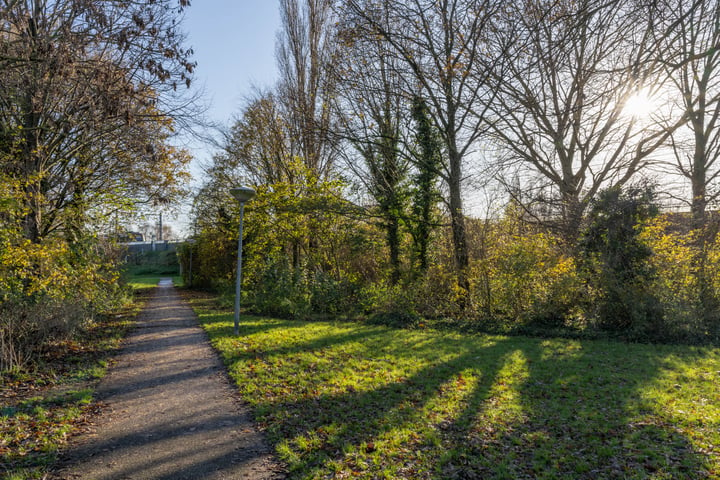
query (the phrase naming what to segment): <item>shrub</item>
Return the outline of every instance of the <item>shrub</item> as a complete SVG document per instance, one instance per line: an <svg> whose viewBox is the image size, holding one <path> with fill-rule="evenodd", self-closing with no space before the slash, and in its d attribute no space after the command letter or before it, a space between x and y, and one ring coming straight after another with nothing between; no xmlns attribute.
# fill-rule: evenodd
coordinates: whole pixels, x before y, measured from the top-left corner
<svg viewBox="0 0 720 480"><path fill-rule="evenodd" d="M652 249L653 253L649 260L655 273L651 282L650 289L661 304L663 311L662 323L656 328L657 340L696 343L717 342L719 338L718 322L706 311L707 305L701 297L708 294L716 296L720 293L720 243L717 239L711 242L698 242L698 237L706 235L704 231L698 230L685 232L678 228L668 216L660 216L647 224L641 234L641 239ZM704 280L703 275L711 281L707 286L700 285ZM712 288L711 292L705 291L707 287ZM702 257L704 265L697 260Z"/></svg>
<svg viewBox="0 0 720 480"><path fill-rule="evenodd" d="M256 312L269 315L273 315L288 318L307 318L311 311L310 293L304 280L282 259L271 257L262 272L255 271L256 280L247 289L248 301Z"/></svg>
<svg viewBox="0 0 720 480"><path fill-rule="evenodd" d="M359 296L362 313L369 315L370 322L399 327L407 327L415 325L420 318L415 308L415 299L406 285L392 284L388 281L381 281L367 285L361 290Z"/></svg>
<svg viewBox="0 0 720 480"><path fill-rule="evenodd" d="M583 256L583 262L589 283L596 293L596 313L598 324L603 329L615 331L634 331L639 334L656 332L663 317L661 304L650 288L656 276L651 259L653 251L643 240L641 235L645 222L657 215L653 190L648 187L631 187L625 190L616 187L602 191L591 205L587 228L584 232L580 244Z"/></svg>
<svg viewBox="0 0 720 480"><path fill-rule="evenodd" d="M111 257L116 252L92 238L83 239L83 245L75 244L71 247L59 239L38 244L27 241L10 241L7 236L0 246L0 360L0 369L5 370L24 366L33 361L36 355L48 341L67 338L94 318L97 313L118 307L124 300L124 293L117 283L118 275Z"/></svg>
<svg viewBox="0 0 720 480"><path fill-rule="evenodd" d="M562 242L540 225L526 220L524 210L514 202L509 202L501 218L474 223L475 233L471 246L475 258L471 263L470 274L474 313L477 319L493 330L516 331L531 325L539 327L577 327L577 319L583 306L584 286L578 275L575 260L564 251Z"/></svg>
<svg viewBox="0 0 720 480"><path fill-rule="evenodd" d="M327 314L338 314L351 312L356 307L357 287L349 278L337 279L325 272L320 270L313 275L309 285L311 304L311 309L313 313Z"/></svg>
<svg viewBox="0 0 720 480"><path fill-rule="evenodd" d="M510 323L540 323L556 326L564 325L573 307L577 305L581 294L581 284L578 280L573 259L560 253L557 240L547 233L538 232L521 235L512 235L498 236L488 259L489 265L486 270L490 276L489 283L490 295L485 299L491 302L488 309L496 316Z"/></svg>

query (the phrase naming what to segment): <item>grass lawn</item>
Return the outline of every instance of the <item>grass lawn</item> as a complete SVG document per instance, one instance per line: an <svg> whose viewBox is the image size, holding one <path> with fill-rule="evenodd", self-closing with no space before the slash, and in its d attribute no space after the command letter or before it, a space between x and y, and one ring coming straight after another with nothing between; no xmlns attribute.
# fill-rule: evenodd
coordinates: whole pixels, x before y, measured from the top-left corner
<svg viewBox="0 0 720 480"><path fill-rule="evenodd" d="M720 349L478 335L470 336L433 331L412 331L349 323L293 321L241 316L240 337L232 336L232 313L214 310L207 301L195 300L194 305L214 345L222 354L243 398L250 404L293 478L524 479L683 479L720 478Z"/></svg>

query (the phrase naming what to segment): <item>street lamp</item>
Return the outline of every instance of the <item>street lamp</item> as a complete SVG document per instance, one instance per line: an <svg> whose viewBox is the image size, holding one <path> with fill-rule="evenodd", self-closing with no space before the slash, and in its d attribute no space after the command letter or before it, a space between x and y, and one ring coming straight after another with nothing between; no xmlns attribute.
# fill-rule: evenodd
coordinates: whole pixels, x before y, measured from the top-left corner
<svg viewBox="0 0 720 480"><path fill-rule="evenodd" d="M230 192L239 203L240 207L239 237L238 242L236 291L235 300L234 332L236 336L239 335L239 324L240 306L241 284L242 258L243 225L244 204L254 198L256 194L255 190L249 187L237 187L231 189Z"/></svg>

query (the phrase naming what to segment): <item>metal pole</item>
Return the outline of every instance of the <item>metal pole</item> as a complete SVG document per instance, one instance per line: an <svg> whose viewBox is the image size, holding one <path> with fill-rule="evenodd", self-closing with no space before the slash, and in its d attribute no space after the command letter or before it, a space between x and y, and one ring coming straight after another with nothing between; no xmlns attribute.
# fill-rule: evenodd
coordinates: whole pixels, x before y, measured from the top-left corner
<svg viewBox="0 0 720 480"><path fill-rule="evenodd" d="M238 247L236 285L235 305L234 328L234 333L237 337L239 334L239 326L240 306L241 284L242 260L243 223L244 209L244 202L240 202L240 215L239 232Z"/></svg>
<svg viewBox="0 0 720 480"><path fill-rule="evenodd" d="M240 298L241 294L242 264L242 252L243 228L244 204L256 195L256 191L249 187L237 187L231 189L230 192L240 204L240 215L239 230L238 247L237 270L235 305L234 332L236 336L239 335Z"/></svg>

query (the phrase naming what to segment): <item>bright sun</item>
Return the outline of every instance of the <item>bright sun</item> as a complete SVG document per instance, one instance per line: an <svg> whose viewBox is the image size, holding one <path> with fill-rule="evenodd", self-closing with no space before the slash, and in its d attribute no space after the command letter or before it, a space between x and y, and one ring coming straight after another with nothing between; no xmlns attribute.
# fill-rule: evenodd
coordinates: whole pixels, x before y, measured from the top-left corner
<svg viewBox="0 0 720 480"><path fill-rule="evenodd" d="M657 110L657 103L649 94L648 89L641 89L626 100L623 110L625 114L638 119L645 119L651 116Z"/></svg>

